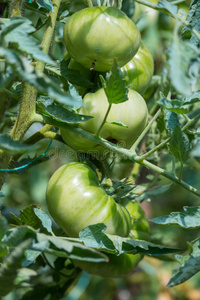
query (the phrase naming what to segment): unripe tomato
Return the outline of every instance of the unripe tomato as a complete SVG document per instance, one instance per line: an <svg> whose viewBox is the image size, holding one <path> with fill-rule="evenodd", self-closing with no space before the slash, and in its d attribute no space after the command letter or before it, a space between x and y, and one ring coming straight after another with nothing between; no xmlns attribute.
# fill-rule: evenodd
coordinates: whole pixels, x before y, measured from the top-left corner
<svg viewBox="0 0 200 300"><path fill-rule="evenodd" d="M114 59L116 59L119 66L121 67L128 63L136 53L140 45L141 40L139 31L133 21L126 16L127 15L120 10L112 7L89 7L81 10L73 14L67 21L65 25L63 34L66 47L71 57L88 69L93 68L94 70L106 72L110 70L113 64Z"/></svg>
<svg viewBox="0 0 200 300"><path fill-rule="evenodd" d="M82 163L74 162L75 163L70 163L59 168L52 176L48 184L46 196L48 209L51 215L58 225L71 237L78 237L79 232L88 225L99 223L104 223L107 227L106 233L122 236L128 236L129 232L130 232L131 220L130 216L126 208L115 202L111 196L107 195L104 189L100 187L96 174L86 165Z"/></svg>
<svg viewBox="0 0 200 300"><path fill-rule="evenodd" d="M123 147L127 148L131 147L134 142L139 136L143 130L146 124L147 120L148 112L145 100L143 98L140 94L133 90L129 88L128 95L128 100L124 102L116 104L112 104L112 106L107 118L107 121L104 125L100 133L100 136L107 140L116 141L116 143L120 143ZM85 130L92 133L96 133L102 123L104 117L109 105L106 95L103 88L102 88L95 93L90 93L86 94L83 101L84 101L85 106L81 107L80 112L81 114L93 116L93 118L85 122L80 124L80 127ZM116 125L109 123L109 122L119 121L129 127L124 127Z"/></svg>
<svg viewBox="0 0 200 300"><path fill-rule="evenodd" d="M127 86L141 94L144 94L150 83L153 75L154 69L154 63L153 58L150 51L143 41L138 51L134 57L124 66L121 69L123 73Z"/></svg>
<svg viewBox="0 0 200 300"><path fill-rule="evenodd" d="M137 265L143 257L141 254L136 254L136 255L124 253L118 256L111 254L106 253L109 259L109 263L97 263L80 261L76 260L74 261L75 265L82 269L91 274L98 275L104 277L123 277L129 274ZM140 206L137 201L131 201L127 199L122 199L121 203L129 212L132 218L132 222L130 236L135 239L149 240L149 226L144 212Z"/></svg>
<svg viewBox="0 0 200 300"><path fill-rule="evenodd" d="M109 262L105 262L97 263L74 260L73 259L74 264L78 267L90 274L96 275L107 278L119 278L127 276L138 264L142 258L142 255L138 254L132 255L134 254L128 254L124 253L118 256L111 254L106 253L109 259Z"/></svg>
<svg viewBox="0 0 200 300"><path fill-rule="evenodd" d="M107 122L119 121L124 123L129 128L119 126L109 123L105 123L100 133L101 137L110 141L117 143L125 148L130 148L143 130L147 121L148 112L146 103L142 96L135 91L129 89L128 100L118 104L113 104L107 118ZM93 116L93 118L79 125L83 129L93 134L97 132L103 120L109 105L106 95L103 88L94 93L90 93L86 94L83 100L85 105L79 111L81 114ZM81 150L86 152L90 151L102 155L108 151L99 144L90 141L80 135L78 137L67 129L62 128L60 129L63 140L70 146L77 150Z"/></svg>

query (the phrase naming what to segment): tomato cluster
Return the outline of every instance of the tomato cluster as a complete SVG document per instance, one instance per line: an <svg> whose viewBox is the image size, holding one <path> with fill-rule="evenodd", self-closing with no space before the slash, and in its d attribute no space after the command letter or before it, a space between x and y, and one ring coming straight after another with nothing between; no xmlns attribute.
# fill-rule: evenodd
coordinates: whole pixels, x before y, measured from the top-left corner
<svg viewBox="0 0 200 300"><path fill-rule="evenodd" d="M141 40L140 33L133 21L126 16L121 10L111 7L89 7L75 13L68 19L64 28L64 40L67 51L67 56L71 58L68 68L78 69L82 75L87 78L93 72L105 72L110 71L115 60L121 69L128 91L128 100L117 104L112 104L106 120L100 132L100 137L129 149L137 139L146 126L148 114L146 102L142 96L150 83L154 71L153 59L149 50ZM86 164L75 162L63 166L55 172L49 182L47 190L47 203L50 214L69 237L78 237L80 230L89 225L99 223L103 223L107 226L106 233L123 237L130 237L140 239L148 239L149 226L144 213L140 206L137 202L122 200L118 204L100 185L96 175ZM109 263L96 263L74 260L75 265L92 274L110 277L119 277L127 275L139 262L142 256L123 253L119 256L108 254ZM88 91L83 98L84 105L78 110L80 114L92 116L94 118L79 124L79 127L93 134L97 133L103 121L109 105L104 88L101 88L94 92ZM101 145L73 132L66 128L60 128L61 136L67 144L78 151L103 154L108 151ZM116 126L116 122L126 126Z"/></svg>

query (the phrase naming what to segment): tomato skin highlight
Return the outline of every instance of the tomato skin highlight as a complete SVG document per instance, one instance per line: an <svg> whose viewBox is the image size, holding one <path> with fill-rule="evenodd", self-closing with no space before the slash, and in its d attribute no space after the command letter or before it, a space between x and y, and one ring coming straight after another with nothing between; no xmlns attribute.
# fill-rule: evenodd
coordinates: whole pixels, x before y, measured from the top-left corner
<svg viewBox="0 0 200 300"><path fill-rule="evenodd" d="M87 226L98 223L103 223L107 226L106 233L127 237L130 231L131 221L129 213L123 206L115 202L113 198L106 194L106 192L99 185L96 174L86 165L82 163L74 162L75 163L70 163L61 167L53 174L48 183L46 196L48 209L51 215L58 225L71 237L78 237L80 231Z"/></svg>
<svg viewBox="0 0 200 300"><path fill-rule="evenodd" d="M103 7L91 7L83 9L73 14L67 21L65 25L63 34L65 46L71 57L88 69L92 68L97 71L104 72L109 71L113 64L114 59L116 59L119 66L121 67L128 63L136 53L140 45L141 39L139 31L133 21L126 16L127 15L117 8L101 6Z"/></svg>
<svg viewBox="0 0 200 300"><path fill-rule="evenodd" d="M134 57L124 66L121 69L123 73L124 77L127 87L128 87L136 91L142 95L144 94L150 83L153 75L154 69L154 63L153 58L150 51L146 45L142 42L138 51Z"/></svg>

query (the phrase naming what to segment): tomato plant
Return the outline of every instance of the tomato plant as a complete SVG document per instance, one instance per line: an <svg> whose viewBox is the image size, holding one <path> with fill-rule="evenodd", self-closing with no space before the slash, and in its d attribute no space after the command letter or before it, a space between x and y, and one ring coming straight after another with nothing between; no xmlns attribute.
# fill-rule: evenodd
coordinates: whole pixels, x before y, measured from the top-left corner
<svg viewBox="0 0 200 300"><path fill-rule="evenodd" d="M152 78L154 69L154 65L153 58L150 51L143 41L138 51L134 57L124 66L123 65L122 70L124 77L124 78L128 87L136 91L141 94L144 94L150 83Z"/></svg>
<svg viewBox="0 0 200 300"><path fill-rule="evenodd" d="M124 294L135 300L164 298L190 299L192 295L199 294L199 208L200 188L199 178L200 162L199 157L200 95L199 90L200 66L199 62L200 36L199 20L200 16L200 2L196 0L185 0L183 6L180 1L158 0L111 0L35 1L3 0L0 6L0 219L0 298L21 300L32 299L65 299L70 292L71 299L120 299ZM103 277L118 278L114 281ZM166 290L166 278L170 278ZM181 283L181 289L173 288Z"/></svg>
<svg viewBox="0 0 200 300"><path fill-rule="evenodd" d="M90 8L86 8L77 12L70 17L64 28L64 39L67 50L73 59L80 63L84 66L89 69L91 68L98 71L109 71L113 65L113 61L115 58L120 66L124 65L134 56L138 49L140 44L140 34L135 24L123 12L118 9L110 7L92 7Z"/></svg>
<svg viewBox="0 0 200 300"><path fill-rule="evenodd" d="M56 222L70 237L77 237L80 231L90 224L103 223L107 226L106 233L122 236L131 236L138 239L147 239L149 230L148 222L142 209L137 202L126 201L122 200L121 204L118 204L113 198L106 194L105 190L100 186L96 174L85 164L76 162L65 165L59 168L53 175L48 183L47 192L47 203L49 211ZM75 265L90 273L105 277L122 277L131 272L138 263L142 257L141 255L122 254L118 257L113 254L108 255L109 262L100 264L89 262L83 262L75 260Z"/></svg>

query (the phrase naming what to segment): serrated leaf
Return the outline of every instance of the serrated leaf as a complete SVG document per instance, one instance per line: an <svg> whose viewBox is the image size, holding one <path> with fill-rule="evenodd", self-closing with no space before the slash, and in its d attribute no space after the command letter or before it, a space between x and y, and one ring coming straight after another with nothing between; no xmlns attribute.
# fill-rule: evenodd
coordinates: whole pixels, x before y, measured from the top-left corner
<svg viewBox="0 0 200 300"><path fill-rule="evenodd" d="M164 110L165 115L164 120L165 118L166 128L170 134L172 134L174 130L174 129L176 126L180 126L181 125L178 119L178 118L177 114L168 110Z"/></svg>
<svg viewBox="0 0 200 300"><path fill-rule="evenodd" d="M182 32L182 38L186 38L187 39L189 35L191 41L194 45L199 46L199 41L196 36L195 36L191 30L191 28L192 28L196 29L199 33L200 31L200 26L199 22L200 16L200 2L197 0L193 0L192 2L191 0L190 8L187 16L187 20L191 25L191 27L190 26L184 27L184 28ZM190 30L190 35L189 33Z"/></svg>
<svg viewBox="0 0 200 300"><path fill-rule="evenodd" d="M176 226L184 228L199 228L200 226L200 207L198 206L196 207L183 207L184 212L173 212L168 215L169 216L164 216L151 219L152 222L157 224L166 225Z"/></svg>
<svg viewBox="0 0 200 300"><path fill-rule="evenodd" d="M170 151L172 155L176 157L180 162L184 162L189 158L190 144L188 137L184 134L179 126L176 126L173 131L169 144Z"/></svg>
<svg viewBox="0 0 200 300"><path fill-rule="evenodd" d="M1 21L1 30L2 28L1 34L1 38L2 42L7 43L5 44L14 43L18 45L18 49L24 53L31 54L31 55L34 59L48 63L54 64L54 63L50 57L40 49L39 42L29 34L32 33L36 30L35 29L30 20L20 17L14 17L10 19L6 19L6 21Z"/></svg>
<svg viewBox="0 0 200 300"><path fill-rule="evenodd" d="M53 234L52 227L52 222L48 215L40 209L39 209L35 207L34 206L33 210L36 215L40 220L44 228L46 228L49 233Z"/></svg>
<svg viewBox="0 0 200 300"><path fill-rule="evenodd" d="M15 219L18 223L20 225L26 225L30 226L35 229L36 229L40 228L41 224L41 220L37 217L34 211L34 208L36 208L36 205L34 204L28 206L22 210L20 210L20 218L17 217L17 218L12 214Z"/></svg>
<svg viewBox="0 0 200 300"><path fill-rule="evenodd" d="M58 104L55 104L51 99L41 98L40 99L37 103L37 111L41 114L45 116L50 117L55 121L70 124L77 124L83 122L92 118L91 116L87 116L79 114L77 114L74 112L69 110Z"/></svg>
<svg viewBox="0 0 200 300"><path fill-rule="evenodd" d="M26 239L30 238L34 238L35 236L35 232L30 227L22 226L18 226L18 227L8 230L6 234L2 240L2 244L7 246L13 248L17 246Z"/></svg>
<svg viewBox="0 0 200 300"><path fill-rule="evenodd" d="M191 278L193 276L200 271L200 248L199 250L200 243L200 239L197 239L197 240L191 243L190 248L192 249L192 253L188 256L185 257L187 258L182 257L181 260L179 256L179 261L183 262L182 263L181 267L175 270L173 270L173 275L171 279L169 281L167 285L167 287L172 287L180 284Z"/></svg>
<svg viewBox="0 0 200 300"><path fill-rule="evenodd" d="M52 1L50 0L37 0L37 5L38 3L39 8L42 7L46 8L51 11L54 12L53 5L52 6Z"/></svg>
<svg viewBox="0 0 200 300"><path fill-rule="evenodd" d="M159 0L158 4L157 5L157 6L160 10L161 8L164 13L169 12L171 15L176 16L176 15L178 11L178 7L172 3L168 2L170 1L164 0Z"/></svg>
<svg viewBox="0 0 200 300"><path fill-rule="evenodd" d="M15 248L6 258L4 262L0 267L0 296L4 296L6 295L13 290L14 286L14 281L16 277L18 266L19 268L19 263L21 260L25 249L29 246L32 241L31 239L24 241Z"/></svg>
<svg viewBox="0 0 200 300"><path fill-rule="evenodd" d="M111 252L115 251L115 248L112 241L103 233L106 229L106 228L105 224L99 223L94 226L92 225L87 227L80 231L79 236L80 240L83 241L86 246L94 248L101 250L107 250L107 251L111 250Z"/></svg>
<svg viewBox="0 0 200 300"><path fill-rule="evenodd" d="M128 128L128 126L123 123L124 122L118 121L113 121L109 122L111 121L106 121L106 123L109 123L117 126L122 127Z"/></svg>
<svg viewBox="0 0 200 300"><path fill-rule="evenodd" d="M119 236L107 234L103 232L106 228L105 229L105 224L94 224L96 225L91 225L82 230L79 235L84 244L89 247L104 251L105 252L116 254L128 253L137 254L137 253L149 255L158 255L165 254L181 252L179 251L181 250L154 244L146 241L129 238L124 238Z"/></svg>
<svg viewBox="0 0 200 300"><path fill-rule="evenodd" d="M185 108L183 107L184 103L180 100L175 100L167 99L161 92L161 95L162 99L156 102L158 103L158 104L162 106L168 110L169 110L175 113L183 114L188 113L188 108Z"/></svg>
<svg viewBox="0 0 200 300"><path fill-rule="evenodd" d="M26 249L28 250L25 250L25 259L23 261L23 266L26 267L33 263L34 263L37 258L41 253L40 251L35 251L30 249Z"/></svg>
<svg viewBox="0 0 200 300"><path fill-rule="evenodd" d="M95 85L94 84L83 76L81 74L79 70L69 69L68 66L68 62L66 61L62 61L60 64L60 75L64 77L66 79L72 84L80 86L87 88L91 88Z"/></svg>
<svg viewBox="0 0 200 300"><path fill-rule="evenodd" d="M35 146L22 144L21 142L12 140L10 136L5 134L0 134L0 149L2 149L8 152L18 154L24 153L28 151L36 148Z"/></svg>
<svg viewBox="0 0 200 300"><path fill-rule="evenodd" d="M76 105L80 105L80 102L76 99L73 98L61 89L61 86L57 84L52 80L44 74L38 73L35 72L33 67L27 59L19 54L17 51L15 51L0 47L0 57L4 57L7 61L9 73L7 78L3 78L3 84L1 79L0 84L0 89L3 89L12 80L15 75L20 79L20 78L24 81L32 85L39 91L43 94L47 95L55 100L60 103L73 106Z"/></svg>
<svg viewBox="0 0 200 300"><path fill-rule="evenodd" d="M108 99L108 102L111 104L115 104L124 102L128 100L128 90L126 87L125 82L123 79L122 71L121 70L117 64L117 63L114 59L114 63L112 68L110 72L107 74L106 79L106 87L104 87L105 92Z"/></svg>
<svg viewBox="0 0 200 300"><path fill-rule="evenodd" d="M184 105L198 103L196 102L200 102L200 91L197 91L189 97L185 97L187 98L184 100Z"/></svg>
<svg viewBox="0 0 200 300"><path fill-rule="evenodd" d="M41 233L37 233L37 237L38 243L34 244L32 247L33 250L40 251L47 253L49 253L59 257L68 257L72 259L87 261L100 262L106 261L107 257L102 253L95 250L91 248L89 248L80 243L80 242L77 238L77 242L71 241L70 239L59 237L46 235Z"/></svg>

